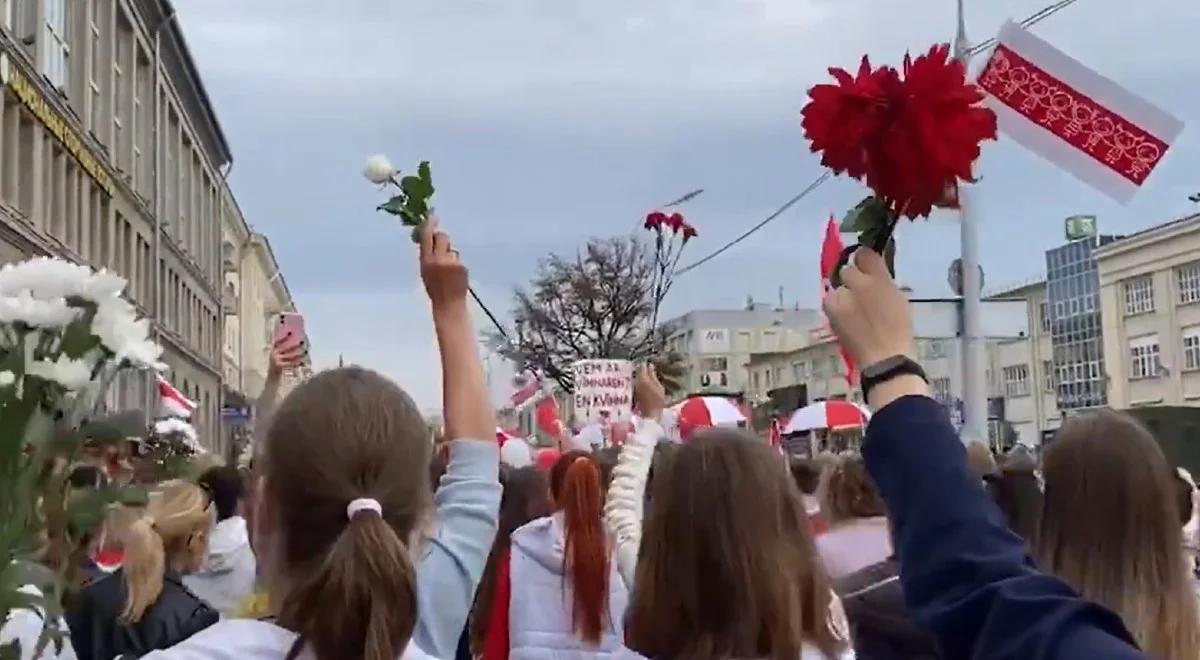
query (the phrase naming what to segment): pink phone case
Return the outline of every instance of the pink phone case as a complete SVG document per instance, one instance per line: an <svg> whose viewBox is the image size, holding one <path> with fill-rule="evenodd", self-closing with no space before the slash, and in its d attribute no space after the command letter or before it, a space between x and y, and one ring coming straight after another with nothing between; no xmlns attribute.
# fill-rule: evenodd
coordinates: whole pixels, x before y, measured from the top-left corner
<svg viewBox="0 0 1200 660"><path fill-rule="evenodd" d="M306 340L303 316L297 313L282 313L276 328L275 335L276 342L282 340L286 341L286 346L291 347L296 346Z"/></svg>

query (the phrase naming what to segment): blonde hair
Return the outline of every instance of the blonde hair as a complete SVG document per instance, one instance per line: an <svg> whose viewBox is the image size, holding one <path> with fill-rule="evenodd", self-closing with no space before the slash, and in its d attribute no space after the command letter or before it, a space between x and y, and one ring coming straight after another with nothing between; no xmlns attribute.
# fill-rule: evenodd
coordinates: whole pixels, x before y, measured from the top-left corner
<svg viewBox="0 0 1200 660"><path fill-rule="evenodd" d="M125 534L123 572L127 595L120 620L124 625L139 622L148 608L156 602L162 591L165 572L169 564L191 562L203 556L213 521L208 498L201 488L191 483L176 482L151 497L143 515L129 524Z"/></svg>
<svg viewBox="0 0 1200 660"><path fill-rule="evenodd" d="M1195 659L1200 643L1200 618L1183 551L1171 468L1153 435L1130 416L1107 409L1070 418L1043 454L1045 493L1038 545L1038 565L1060 577L1084 597L1117 613L1147 656L1167 660Z"/></svg>

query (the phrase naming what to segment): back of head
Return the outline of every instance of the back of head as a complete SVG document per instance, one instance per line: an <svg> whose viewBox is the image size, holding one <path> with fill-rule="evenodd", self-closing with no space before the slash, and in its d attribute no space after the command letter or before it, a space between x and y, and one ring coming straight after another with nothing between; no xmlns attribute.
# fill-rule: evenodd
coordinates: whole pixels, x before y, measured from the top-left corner
<svg viewBox="0 0 1200 660"><path fill-rule="evenodd" d="M967 463L973 474L982 479L990 475L995 475L999 473L999 469L991 450L986 444L976 441L971 441L966 444Z"/></svg>
<svg viewBox="0 0 1200 660"><path fill-rule="evenodd" d="M262 525L269 526L276 545L268 551L271 588L282 594L277 621L300 636L293 653L305 645L320 659L353 658L391 660L402 655L416 622L416 574L408 546L431 508L429 469L431 448L425 423L415 404L397 385L375 372L352 366L322 372L294 388L276 411L266 439Z"/></svg>
<svg viewBox="0 0 1200 660"><path fill-rule="evenodd" d="M502 465L501 476L503 491L500 507L498 530L476 593L476 602L471 621L471 648L478 653L482 653L483 645L487 635L497 578L497 563L511 545L511 535L516 529L533 520L549 515L551 508L549 498L548 481L545 473L532 466L505 469Z"/></svg>
<svg viewBox="0 0 1200 660"><path fill-rule="evenodd" d="M991 476L987 479L988 489L997 505L1005 515L1009 528L1022 537L1030 548L1035 547L1043 506L1043 497L1038 478L1034 471L1006 467L999 475Z"/></svg>
<svg viewBox="0 0 1200 660"><path fill-rule="evenodd" d="M565 534L563 572L570 579L573 598L571 617L574 630L584 642L599 644L605 626L608 609L609 583L609 554L602 520L604 496L599 464L590 453L579 451L565 453L554 465L549 475L550 491L555 509L562 512Z"/></svg>
<svg viewBox="0 0 1200 660"><path fill-rule="evenodd" d="M822 511L833 524L861 518L877 517L886 515L886 509L882 498L870 477L860 456L854 455L844 455L838 457L826 470L824 476Z"/></svg>
<svg viewBox="0 0 1200 660"><path fill-rule="evenodd" d="M198 480L198 484L210 497L216 509L218 521L223 521L237 515L239 504L245 495L245 486L242 476L235 467L218 466L207 469Z"/></svg>
<svg viewBox="0 0 1200 660"><path fill-rule="evenodd" d="M763 441L735 430L715 429L698 431L691 441L662 454L657 461L639 555L635 584L626 620L626 644L646 657L745 658L798 658L805 640L832 656L840 645L826 621L830 599L830 584L819 563L799 493L778 454Z"/></svg>
<svg viewBox="0 0 1200 660"><path fill-rule="evenodd" d="M819 487L823 467L814 459L794 457L789 460L790 470L794 481L802 494L812 496L816 494Z"/></svg>
<svg viewBox="0 0 1200 660"><path fill-rule="evenodd" d="M1193 591L1187 579L1172 474L1163 453L1152 435L1131 417L1108 409L1069 418L1043 456L1045 499L1038 541L1039 566L1061 577L1085 597L1120 614L1142 649L1151 657L1173 659L1193 656L1200 643L1200 628Z"/></svg>
<svg viewBox="0 0 1200 660"><path fill-rule="evenodd" d="M162 592L165 572L169 568L181 571L189 571L199 567L205 555L212 518L207 495L196 485L177 481L153 495L142 515L130 523L125 531L123 573L127 595L121 618L122 623L137 623Z"/></svg>

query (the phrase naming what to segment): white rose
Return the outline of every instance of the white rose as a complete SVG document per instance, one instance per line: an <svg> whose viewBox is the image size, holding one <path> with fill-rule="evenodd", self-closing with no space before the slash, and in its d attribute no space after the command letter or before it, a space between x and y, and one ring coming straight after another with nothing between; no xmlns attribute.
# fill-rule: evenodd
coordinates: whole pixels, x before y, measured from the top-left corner
<svg viewBox="0 0 1200 660"><path fill-rule="evenodd" d="M15 382L15 375L10 371L6 370L4 371L0 371L0 387L7 387L11 385Z"/></svg>
<svg viewBox="0 0 1200 660"><path fill-rule="evenodd" d="M363 172L364 177L371 182L379 185L389 183L398 172L390 162L386 156L381 154L377 154L368 158L365 166Z"/></svg>

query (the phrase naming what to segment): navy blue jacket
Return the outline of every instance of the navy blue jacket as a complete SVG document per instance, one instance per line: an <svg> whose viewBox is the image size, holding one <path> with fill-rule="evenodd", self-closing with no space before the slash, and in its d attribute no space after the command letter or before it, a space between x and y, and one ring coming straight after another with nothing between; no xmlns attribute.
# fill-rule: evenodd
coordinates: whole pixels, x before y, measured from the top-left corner
<svg viewBox="0 0 1200 660"><path fill-rule="evenodd" d="M1036 570L1020 537L1008 530L1002 513L987 496L979 480L968 471L964 448L941 405L928 397L904 397L881 409L870 422L863 447L864 461L885 500L892 523L906 602L918 621L937 636L947 658L1046 660L1119 660L1144 659L1117 614L1082 599L1061 580Z"/></svg>

